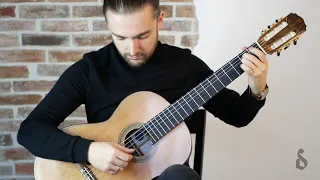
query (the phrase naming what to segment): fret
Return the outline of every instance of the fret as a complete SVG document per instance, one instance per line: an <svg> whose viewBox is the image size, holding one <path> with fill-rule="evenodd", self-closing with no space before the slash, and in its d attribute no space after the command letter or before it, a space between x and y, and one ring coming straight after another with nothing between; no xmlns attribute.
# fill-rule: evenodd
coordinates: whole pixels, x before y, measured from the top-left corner
<svg viewBox="0 0 320 180"><path fill-rule="evenodd" d="M174 103L172 106L173 108L178 114L181 118L185 118L182 116L181 115L174 105ZM172 112L170 111L169 111L170 113ZM178 121L177 120L177 122L178 122Z"/></svg>
<svg viewBox="0 0 320 180"><path fill-rule="evenodd" d="M218 93L217 89L215 88L213 84L212 84L208 78L206 80L208 81L211 87L213 87L214 90Z"/></svg>
<svg viewBox="0 0 320 180"><path fill-rule="evenodd" d="M187 105L190 109L193 114L194 110L184 98L184 96L182 96L182 98L178 100L179 103L179 100L182 100L186 103L184 104L188 104Z"/></svg>
<svg viewBox="0 0 320 180"><path fill-rule="evenodd" d="M160 125L164 127L167 127L168 128L167 132L169 132L173 127L174 129L174 125L171 121L165 114L166 113L161 112L163 113L158 114L158 118L159 116L158 120L160 117L161 123ZM157 117L156 115L156 119L157 121ZM162 114L163 116L163 117L161 116Z"/></svg>
<svg viewBox="0 0 320 180"><path fill-rule="evenodd" d="M154 121L151 121L150 124L148 124L151 130L153 133L157 137L158 140L161 139L158 137L157 133L155 132L153 127L155 127L155 125L153 123ZM153 127L151 125L153 125ZM156 127L155 129L157 129ZM152 124L150 125L150 124Z"/></svg>
<svg viewBox="0 0 320 180"><path fill-rule="evenodd" d="M165 129L163 128L162 124L166 124L165 125L167 124L160 118L161 119L156 121L159 122L158 126L159 124L164 133L162 134L166 134L167 133ZM169 128L168 130L170 130ZM159 117L159 116L158 115L158 117Z"/></svg>
<svg viewBox="0 0 320 180"><path fill-rule="evenodd" d="M228 76L231 80L232 82L234 80L239 76L236 70L233 68L232 67L229 63L227 66L228 68L228 72L227 70Z"/></svg>
<svg viewBox="0 0 320 180"><path fill-rule="evenodd" d="M162 137L164 133L162 135L161 130L158 129L159 120L155 120L157 121L152 121L152 125L153 123L155 130L156 128L156 134L157 132L156 136L158 137Z"/></svg>
<svg viewBox="0 0 320 180"><path fill-rule="evenodd" d="M169 123L165 123L167 122L163 119L162 119L160 115L161 115L161 113L157 115L156 118L158 117L162 120L160 121L163 121L163 123L168 129L169 132L171 129L167 124Z"/></svg>
<svg viewBox="0 0 320 180"><path fill-rule="evenodd" d="M179 102L178 100L177 102L178 104L188 117L188 115L189 115L184 108Z"/></svg>
<svg viewBox="0 0 320 180"><path fill-rule="evenodd" d="M171 120L169 119L171 118L167 118L169 117L165 114L167 113L163 113L164 115L171 124L173 129L175 127L175 123L174 125Z"/></svg>
<svg viewBox="0 0 320 180"><path fill-rule="evenodd" d="M221 68L224 73L225 75L226 73L226 75L230 80L230 81L234 80L230 78L228 74L227 74L223 68ZM229 69L227 72L229 73Z"/></svg>
<svg viewBox="0 0 320 180"><path fill-rule="evenodd" d="M191 99L195 102L197 106L199 106L195 100L194 101L194 97L193 99L192 96L188 93L190 92L186 93L189 95Z"/></svg>
<svg viewBox="0 0 320 180"><path fill-rule="evenodd" d="M163 137L163 135L167 133L163 128L162 126L164 122L163 121L161 118L159 119L155 119L155 121L153 122L155 125L155 127L159 133L158 135L157 133L157 137L161 137L159 138ZM159 127L160 125L160 129Z"/></svg>
<svg viewBox="0 0 320 180"><path fill-rule="evenodd" d="M216 73L214 74L217 79L218 79L223 86L225 86L217 76Z"/></svg>
<svg viewBox="0 0 320 180"><path fill-rule="evenodd" d="M217 91L218 92L225 87L222 83L220 83L222 82L217 79L215 74L211 76L213 77L208 79L210 80L210 81L213 85Z"/></svg>
<svg viewBox="0 0 320 180"><path fill-rule="evenodd" d="M233 65L229 62L229 63L231 66L235 71L235 73L236 71L239 76L241 74L235 69Z"/></svg>
<svg viewBox="0 0 320 180"><path fill-rule="evenodd" d="M195 90L198 95L202 100L204 103L205 101L196 89Z"/></svg>
<svg viewBox="0 0 320 180"><path fill-rule="evenodd" d="M209 99L211 99L212 96L211 96L209 92L210 92L210 85L207 85L203 83L200 83L199 85L199 89L200 88L202 89L198 91L202 98L203 102L201 102L201 104L205 104Z"/></svg>
<svg viewBox="0 0 320 180"><path fill-rule="evenodd" d="M152 132L147 130L145 126L142 127L147 131L147 132L151 138L152 138L153 142L157 142L157 139L156 141ZM148 123L144 124L147 125L148 125L150 124ZM151 121L152 121L151 119L150 123ZM150 127L151 126L149 126L149 127ZM158 140L159 140L159 139L158 138Z"/></svg>
<svg viewBox="0 0 320 180"><path fill-rule="evenodd" d="M201 86L211 99L212 97L210 94L210 92L209 94L205 87L203 87L202 83L200 84Z"/></svg>
<svg viewBox="0 0 320 180"><path fill-rule="evenodd" d="M240 66L241 62L241 58L238 56L240 55L236 56L238 58L234 58L231 62L230 60L230 63L234 68L240 75L244 72L242 68Z"/></svg>
<svg viewBox="0 0 320 180"><path fill-rule="evenodd" d="M179 122L176 118L169 109L168 113L169 112L176 122L177 123L179 123ZM176 126L177 124L174 125Z"/></svg>
<svg viewBox="0 0 320 180"><path fill-rule="evenodd" d="M228 78L227 78L225 73L223 71L221 67L216 73L218 77L219 75L219 79L221 83L222 82L225 88L229 83L233 82Z"/></svg>

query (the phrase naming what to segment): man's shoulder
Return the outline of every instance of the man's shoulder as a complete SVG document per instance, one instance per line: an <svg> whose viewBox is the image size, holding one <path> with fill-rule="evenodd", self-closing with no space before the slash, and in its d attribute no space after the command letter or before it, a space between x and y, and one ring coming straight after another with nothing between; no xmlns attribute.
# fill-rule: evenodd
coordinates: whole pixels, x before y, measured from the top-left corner
<svg viewBox="0 0 320 180"><path fill-rule="evenodd" d="M164 53L174 57L174 59L179 59L183 61L183 63L186 63L191 66L196 68L197 67L208 68L207 64L200 58L197 55L193 54L192 50L191 49L177 46L168 44L162 44L163 50L167 53Z"/></svg>
<svg viewBox="0 0 320 180"><path fill-rule="evenodd" d="M81 74L87 76L85 77L90 77L92 74L93 69L95 69L98 67L102 67L100 66L104 63L106 63L107 58L105 58L109 48L110 44L109 44L97 50L94 50L88 51L84 53L83 54L80 59L79 59L67 68L65 72L61 75L65 75L64 76L68 75L68 76L73 74L75 75L79 75Z"/></svg>
<svg viewBox="0 0 320 180"><path fill-rule="evenodd" d="M106 64L108 59L109 59L108 56L110 56L111 49L113 48L113 43L111 43L109 44L104 46L99 49L95 50L89 51L83 54L82 61L86 61L86 63L93 65L97 66L96 65L100 66Z"/></svg>
<svg viewBox="0 0 320 180"><path fill-rule="evenodd" d="M181 47L174 45L165 43L161 43L159 40L159 44L160 43L163 50L167 52L173 53L175 55L191 55L191 50L187 48Z"/></svg>

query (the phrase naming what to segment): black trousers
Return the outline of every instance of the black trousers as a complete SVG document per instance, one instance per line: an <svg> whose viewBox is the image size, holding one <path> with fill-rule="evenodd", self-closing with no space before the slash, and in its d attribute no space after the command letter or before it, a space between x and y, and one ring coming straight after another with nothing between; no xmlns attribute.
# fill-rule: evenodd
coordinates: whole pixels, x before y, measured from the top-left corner
<svg viewBox="0 0 320 180"><path fill-rule="evenodd" d="M197 172L192 169L188 166L184 165L172 165L163 171L159 176L152 179L153 180L201 180L201 178Z"/></svg>

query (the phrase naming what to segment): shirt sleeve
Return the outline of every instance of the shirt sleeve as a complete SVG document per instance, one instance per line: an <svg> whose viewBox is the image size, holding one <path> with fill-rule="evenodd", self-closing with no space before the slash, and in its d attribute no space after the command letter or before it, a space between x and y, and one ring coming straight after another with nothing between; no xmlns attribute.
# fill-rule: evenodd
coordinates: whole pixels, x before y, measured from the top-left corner
<svg viewBox="0 0 320 180"><path fill-rule="evenodd" d="M17 136L17 141L34 155L40 157L50 159L76 163L79 162L87 162L87 151L89 146L92 141L87 139L84 139L78 136L72 136L65 133L62 130L58 129L59 124L77 108L84 103L89 81L86 74L89 69L84 67L87 66L83 60L80 60L72 65L63 73L49 92L21 124Z"/></svg>
<svg viewBox="0 0 320 180"><path fill-rule="evenodd" d="M249 85L241 95L237 92L233 90L226 87L204 104L203 107L204 108L216 117L228 124L237 127L242 127L248 125L252 121L263 106L264 106L266 99L259 101L251 95L249 89ZM194 55L192 55L191 58L194 65L195 69L198 73L195 73L197 79L200 83L206 78L214 73L203 61Z"/></svg>

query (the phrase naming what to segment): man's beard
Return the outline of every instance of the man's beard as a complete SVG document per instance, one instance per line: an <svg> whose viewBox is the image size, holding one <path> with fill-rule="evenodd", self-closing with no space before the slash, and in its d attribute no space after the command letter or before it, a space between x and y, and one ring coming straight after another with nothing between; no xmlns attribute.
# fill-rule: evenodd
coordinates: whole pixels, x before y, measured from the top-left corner
<svg viewBox="0 0 320 180"><path fill-rule="evenodd" d="M133 60L128 57L130 57L130 53L125 53L121 55L123 56L122 57L126 62L127 64L133 67L138 67L143 65L147 63L147 62L150 58L150 55L145 53L137 53L136 56L137 58L138 56L139 60ZM136 62L139 61L139 63Z"/></svg>
<svg viewBox="0 0 320 180"><path fill-rule="evenodd" d="M130 53L127 53L121 54L122 58L126 61L126 63L132 67L139 67L145 64L149 61L155 50L158 43L158 33L156 39L156 40L153 45L152 48L151 52L150 53L146 53L140 52L136 54L136 57L139 57L139 60L132 60L128 57L130 57ZM139 63L135 62L132 61L139 61Z"/></svg>

